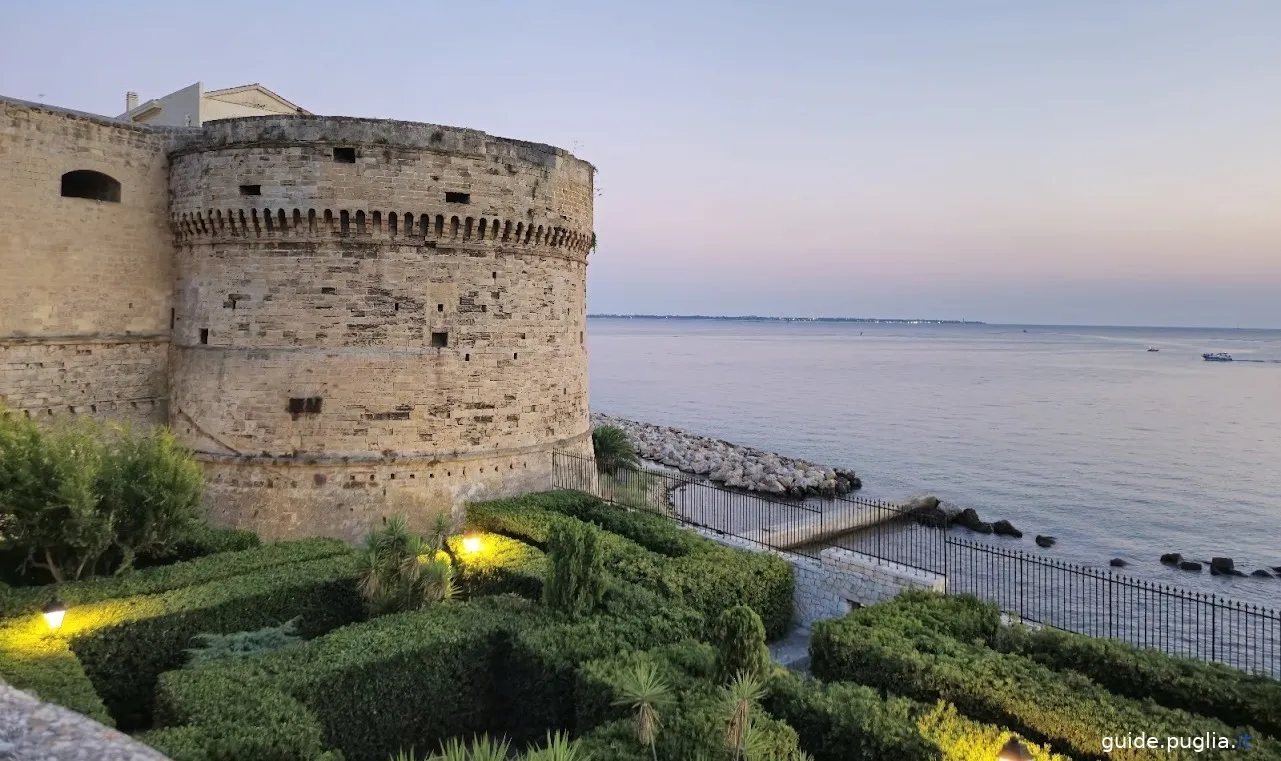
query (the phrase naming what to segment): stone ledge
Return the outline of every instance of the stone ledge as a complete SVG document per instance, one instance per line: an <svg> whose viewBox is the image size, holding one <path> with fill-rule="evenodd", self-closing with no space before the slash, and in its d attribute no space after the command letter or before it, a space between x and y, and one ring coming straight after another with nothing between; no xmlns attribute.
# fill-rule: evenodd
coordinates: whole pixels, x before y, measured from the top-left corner
<svg viewBox="0 0 1281 761"><path fill-rule="evenodd" d="M170 761L167 757L119 732L71 710L55 705L43 703L31 695L0 681L0 758L21 761Z"/></svg>

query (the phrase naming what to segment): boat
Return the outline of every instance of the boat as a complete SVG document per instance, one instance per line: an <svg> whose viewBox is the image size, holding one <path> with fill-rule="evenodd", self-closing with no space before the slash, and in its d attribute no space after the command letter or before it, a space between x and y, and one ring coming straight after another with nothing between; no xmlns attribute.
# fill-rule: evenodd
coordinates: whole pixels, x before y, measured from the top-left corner
<svg viewBox="0 0 1281 761"><path fill-rule="evenodd" d="M1148 352L1159 352L1159 348L1152 346L1148 346L1147 349Z"/></svg>
<svg viewBox="0 0 1281 761"><path fill-rule="evenodd" d="M1202 356L1205 361L1220 362L1229 362L1234 360L1231 355L1225 352L1214 352L1212 353L1203 353Z"/></svg>

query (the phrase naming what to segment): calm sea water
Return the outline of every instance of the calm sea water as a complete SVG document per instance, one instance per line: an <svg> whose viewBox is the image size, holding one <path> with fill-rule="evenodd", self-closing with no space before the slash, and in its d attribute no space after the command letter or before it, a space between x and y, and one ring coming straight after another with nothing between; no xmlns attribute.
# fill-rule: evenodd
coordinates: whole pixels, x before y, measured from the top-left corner
<svg viewBox="0 0 1281 761"><path fill-rule="evenodd" d="M1024 540L994 540L1089 566L1105 567L1114 556L1133 563L1124 573L1274 606L1281 606L1281 580L1225 578L1167 569L1157 559L1170 550L1198 560L1227 554L1245 571L1281 565L1281 362L1209 363L1200 353L1225 350L1238 359L1281 360L1281 331L1021 326L958 326L743 322L592 318L588 326L592 410L664 425L831 465L853 467L864 479L863 497L896 499L925 492L978 511L985 520L1009 519L1026 534ZM1059 544L1042 551L1031 540L1037 533L1057 536Z"/></svg>

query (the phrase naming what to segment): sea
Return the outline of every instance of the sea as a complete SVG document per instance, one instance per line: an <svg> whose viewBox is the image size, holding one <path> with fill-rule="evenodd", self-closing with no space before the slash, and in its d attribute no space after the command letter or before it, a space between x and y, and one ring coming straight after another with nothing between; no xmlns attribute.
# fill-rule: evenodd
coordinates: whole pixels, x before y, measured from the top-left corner
<svg viewBox="0 0 1281 761"><path fill-rule="evenodd" d="M617 318L588 318L591 410L662 425L858 472L864 482L860 496L894 501L925 493L978 512L985 521L1007 519L1025 533L1023 539L980 537L987 541L1105 570L1113 557L1131 563L1120 574L1281 609L1281 579L1215 577L1162 566L1158 557L1172 551L1198 561L1228 555L1244 572L1281 566L1281 330ZM1035 547L1035 534L1054 535L1059 542L1050 550ZM1230 352L1235 362L1206 362L1204 352Z"/></svg>

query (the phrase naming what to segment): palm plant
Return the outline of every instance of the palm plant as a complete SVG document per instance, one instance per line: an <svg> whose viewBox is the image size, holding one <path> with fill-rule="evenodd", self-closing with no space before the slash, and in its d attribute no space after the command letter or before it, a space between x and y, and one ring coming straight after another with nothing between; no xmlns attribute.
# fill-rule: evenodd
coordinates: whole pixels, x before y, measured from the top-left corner
<svg viewBox="0 0 1281 761"><path fill-rule="evenodd" d="M604 425L595 428L592 434L594 453L598 468L602 473L613 474L620 469L636 469L639 465L639 459L625 431L618 426Z"/></svg>
<svg viewBox="0 0 1281 761"><path fill-rule="evenodd" d="M415 609L427 603L452 599L455 591L451 564L447 558L441 556L437 548L421 537L409 533L402 518L396 517L389 520L384 530L372 532L368 537L358 578L358 588L371 614L378 615Z"/></svg>
<svg viewBox="0 0 1281 761"><path fill-rule="evenodd" d="M652 663L638 663L633 669L625 673L619 686L620 696L614 701L614 705L625 705L636 712L635 719L637 741L650 747L653 758L657 761L656 746L656 736L661 724L660 710L669 703L671 696L669 687L658 673L656 666Z"/></svg>
<svg viewBox="0 0 1281 761"><path fill-rule="evenodd" d="M444 741L440 751L430 756L426 761L506 761L509 754L509 742L505 739L493 740L487 735L480 735L473 738L470 747L457 737ZM391 761L405 761L399 757L395 757ZM412 754L409 761L413 761Z"/></svg>
<svg viewBox="0 0 1281 761"><path fill-rule="evenodd" d="M750 672L744 671L738 673L730 684L722 688L722 693L728 713L726 740L728 746L733 752L735 761L739 761L748 754L758 749L762 739L753 725L753 715L764 695L764 688L758 677Z"/></svg>
<svg viewBox="0 0 1281 761"><path fill-rule="evenodd" d="M577 741L570 739L568 733L560 732L553 733L549 732L544 747L529 752L525 757L524 761L591 761L591 756L585 752L579 750Z"/></svg>

